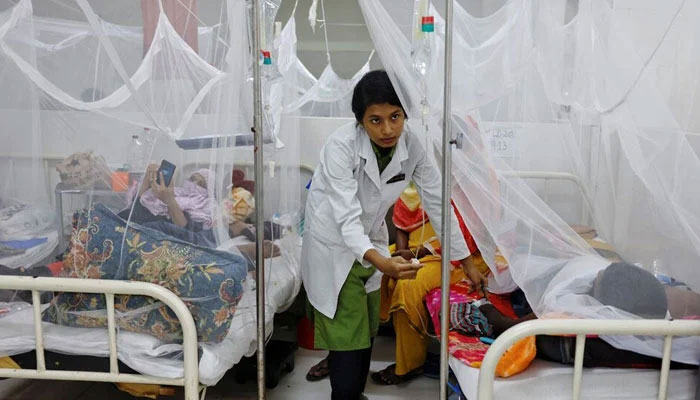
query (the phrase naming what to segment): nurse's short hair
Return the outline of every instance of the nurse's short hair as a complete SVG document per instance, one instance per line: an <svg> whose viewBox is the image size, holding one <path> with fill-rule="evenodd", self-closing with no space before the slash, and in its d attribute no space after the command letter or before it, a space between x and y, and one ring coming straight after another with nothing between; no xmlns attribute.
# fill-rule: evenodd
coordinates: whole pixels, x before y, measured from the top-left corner
<svg viewBox="0 0 700 400"><path fill-rule="evenodd" d="M364 75L356 85L354 89L351 106L357 122L361 122L368 107L372 105L387 103L391 105L401 107L407 117L405 110L385 70L373 70Z"/></svg>

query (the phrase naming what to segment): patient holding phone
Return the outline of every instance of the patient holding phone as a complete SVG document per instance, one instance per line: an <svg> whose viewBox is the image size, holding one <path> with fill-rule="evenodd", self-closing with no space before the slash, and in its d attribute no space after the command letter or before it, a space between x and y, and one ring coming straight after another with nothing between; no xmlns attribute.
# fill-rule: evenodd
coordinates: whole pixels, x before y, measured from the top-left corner
<svg viewBox="0 0 700 400"><path fill-rule="evenodd" d="M192 231L198 231L212 228L212 212L214 203L209 195L208 187L213 178L213 174L207 169L201 169L192 174L180 187L174 187L173 180L175 166L164 160L160 168L155 164L150 164L147 168L143 181L136 192L136 186L132 186L127 195L128 208L120 213L120 217L142 224L157 222L169 222Z"/></svg>
<svg viewBox="0 0 700 400"><path fill-rule="evenodd" d="M134 185L127 195L128 207L119 214L121 218L132 221L196 245L213 248L217 247L215 235L212 228L214 223L212 216L215 212L216 202L209 194L208 188L214 184L214 175L209 169L201 169L192 174L180 187L175 187L173 181L175 166L164 159L159 168L155 163L149 165L137 192ZM264 247L266 258L279 256L279 248L267 240ZM255 244L237 246L241 252L253 259L255 254ZM229 224L229 233L232 237L243 235L240 223Z"/></svg>

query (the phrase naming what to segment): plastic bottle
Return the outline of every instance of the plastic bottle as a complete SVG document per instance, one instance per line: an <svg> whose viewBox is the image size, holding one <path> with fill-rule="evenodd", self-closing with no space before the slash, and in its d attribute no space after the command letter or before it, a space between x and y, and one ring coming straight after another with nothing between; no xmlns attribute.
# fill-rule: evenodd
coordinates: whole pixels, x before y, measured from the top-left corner
<svg viewBox="0 0 700 400"><path fill-rule="evenodd" d="M282 227L282 236L285 236L291 232L293 227L292 217L288 214L280 215L279 213L275 213L272 218L272 222Z"/></svg>
<svg viewBox="0 0 700 400"><path fill-rule="evenodd" d="M131 185L132 183L140 181L143 177L145 173L147 161L146 153L146 147L138 135L132 135L132 138L128 148L126 168L129 173Z"/></svg>
<svg viewBox="0 0 700 400"><path fill-rule="evenodd" d="M426 77L430 67L431 61L431 50L430 43L431 35L434 31L434 16L423 16L421 19L421 32L414 41L413 51L412 54L414 70L422 77Z"/></svg>
<svg viewBox="0 0 700 400"><path fill-rule="evenodd" d="M299 240L299 245L301 245L303 240L304 231L305 219L305 208L302 208L299 217L297 228L297 232Z"/></svg>
<svg viewBox="0 0 700 400"><path fill-rule="evenodd" d="M269 135L273 136L275 140L275 148L283 148L284 146L277 135L277 128L272 111L272 108L270 95L274 84L282 79L282 76L277 67L277 65L272 62L271 51L262 50L261 53L262 61L261 70L263 86L263 119L265 134L266 138Z"/></svg>
<svg viewBox="0 0 700 400"><path fill-rule="evenodd" d="M651 271L658 280L663 284L667 285L672 283L672 279L667 275L665 274L665 270L664 265L662 260L658 259L653 259L651 266Z"/></svg>

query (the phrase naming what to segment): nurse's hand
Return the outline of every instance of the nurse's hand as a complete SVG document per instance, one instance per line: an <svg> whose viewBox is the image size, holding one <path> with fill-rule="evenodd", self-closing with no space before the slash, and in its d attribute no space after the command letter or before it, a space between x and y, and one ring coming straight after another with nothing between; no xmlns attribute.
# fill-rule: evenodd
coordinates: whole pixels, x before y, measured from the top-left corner
<svg viewBox="0 0 700 400"><path fill-rule="evenodd" d="M422 266L422 264L413 264L400 256L395 256L397 257L385 258L380 263L376 264L377 267L380 271L389 276L396 279L415 279L418 271Z"/></svg>

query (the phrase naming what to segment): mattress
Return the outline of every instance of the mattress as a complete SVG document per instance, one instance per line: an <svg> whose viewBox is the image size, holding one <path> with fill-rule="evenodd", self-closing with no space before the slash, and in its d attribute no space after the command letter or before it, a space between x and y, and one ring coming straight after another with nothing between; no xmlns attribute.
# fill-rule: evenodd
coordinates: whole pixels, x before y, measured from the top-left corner
<svg viewBox="0 0 700 400"><path fill-rule="evenodd" d="M239 303L226 338L221 343L200 343L200 383L214 386L224 374L244 356L254 354L256 346L256 296L254 272L250 272L245 284L245 291ZM118 354L121 361L139 373L169 378L183 377L182 345L165 343L149 335L121 331L118 335ZM298 261L301 250L295 237L291 237L278 243L285 249L283 256L265 260L266 316L266 332L272 333L274 313L282 311L292 303L298 292L301 284L301 275ZM109 357L109 352L107 329L77 328L43 323L45 349L61 353ZM0 356L20 354L34 349L33 320L31 306L0 319Z"/></svg>
<svg viewBox="0 0 700 400"><path fill-rule="evenodd" d="M574 366L536 360L523 373L507 378L497 378L494 382L493 400L506 399L539 399L539 400L572 398ZM581 399L618 399L657 400L660 375L659 370L637 369L587 368L583 372L581 392ZM669 378L668 399L679 400L694 400L698 381L698 370L671 370ZM450 356L449 365L457 378L463 393L470 400L477 400L477 393L479 370L468 366Z"/></svg>

